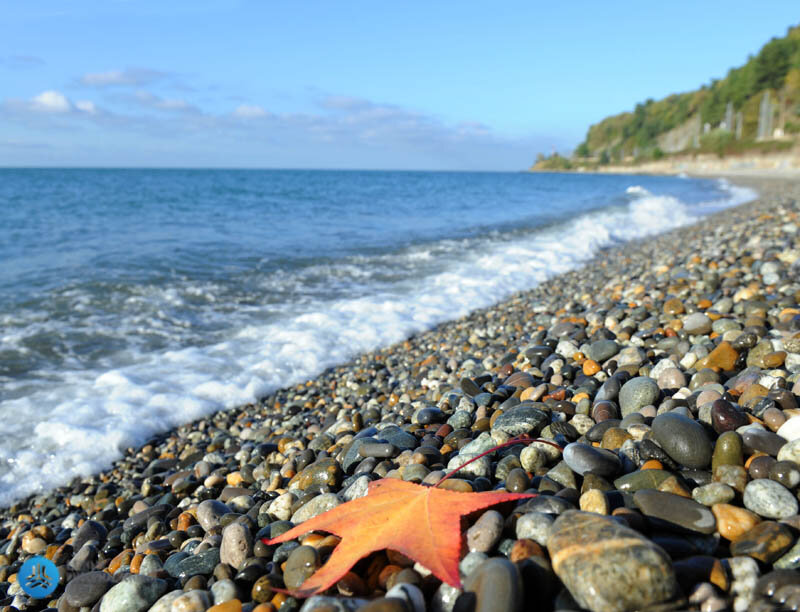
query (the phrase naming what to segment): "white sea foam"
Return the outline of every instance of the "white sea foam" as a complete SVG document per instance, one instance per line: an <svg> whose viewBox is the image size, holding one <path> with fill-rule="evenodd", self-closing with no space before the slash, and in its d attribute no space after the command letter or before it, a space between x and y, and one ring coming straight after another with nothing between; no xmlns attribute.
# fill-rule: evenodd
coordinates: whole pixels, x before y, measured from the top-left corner
<svg viewBox="0 0 800 612"><path fill-rule="evenodd" d="M85 475L107 467L127 447L140 444L156 433L228 407L250 402L277 388L306 379L361 352L402 340L410 334L462 315L580 265L607 245L646 236L692 222L697 216L755 198L754 192L722 183L725 199L690 208L674 197L654 195L637 185L628 189L628 206L583 215L565 224L506 240L488 240L475 245L451 240L399 254L373 257L368 271L355 260L345 265L308 267L298 275L285 274L262 281L275 288L302 296L305 282L340 283L339 298L322 301L309 292L290 303L230 305L234 322L237 311L270 313L259 322L242 323L213 344L153 353L130 348L116 361L127 365L87 371L63 366L51 384L40 382L35 392L0 403L2 445L0 459L8 467L0 477L0 505L66 483L76 475ZM155 320L142 313L121 324L159 333L158 316L191 327L191 321L170 315L169 304L181 306L188 295L214 300L214 287L193 286L187 291L163 290L157 295L133 295L128 300L152 300L160 304ZM63 333L56 323L34 315L29 323L50 334ZM417 267L414 274L391 276L398 266ZM14 344L20 339L8 332L1 340ZM93 321L97 325L115 325L108 321Z"/></svg>

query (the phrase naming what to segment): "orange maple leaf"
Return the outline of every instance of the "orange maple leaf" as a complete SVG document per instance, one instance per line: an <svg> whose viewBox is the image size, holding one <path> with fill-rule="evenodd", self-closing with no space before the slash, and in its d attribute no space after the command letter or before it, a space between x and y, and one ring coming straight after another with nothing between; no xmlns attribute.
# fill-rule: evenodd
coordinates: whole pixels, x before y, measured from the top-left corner
<svg viewBox="0 0 800 612"><path fill-rule="evenodd" d="M372 552L389 549L399 552L428 568L436 577L455 587L461 586L458 568L462 544L461 531L461 518L473 512L496 504L536 496L531 494L497 492L465 493L419 485L397 479L382 479L368 483L368 495L346 503L306 521L273 539L264 538L263 543L270 545L288 541L311 531L322 531L334 534L342 538L325 565L291 594L302 597L307 597L328 589L346 574L355 563Z"/></svg>

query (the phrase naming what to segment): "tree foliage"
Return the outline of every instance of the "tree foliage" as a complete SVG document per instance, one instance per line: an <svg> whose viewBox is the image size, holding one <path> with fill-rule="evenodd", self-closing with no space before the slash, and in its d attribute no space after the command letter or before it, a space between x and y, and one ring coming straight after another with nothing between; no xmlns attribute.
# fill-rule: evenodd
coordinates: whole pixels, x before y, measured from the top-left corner
<svg viewBox="0 0 800 612"><path fill-rule="evenodd" d="M743 113L743 136L747 141L755 138L758 121L758 106L765 91L780 92L786 100L789 124L799 123L800 113L800 26L793 26L782 38L774 38L765 44L755 56L750 56L744 65L731 69L723 79L715 79L693 92L674 94L657 101L650 99L636 105L633 111L611 116L590 127L585 140L576 150L575 155L581 157L598 156L605 152L619 158L635 154L641 157L655 157L660 144L659 137L699 114L701 123L717 127L725 119L728 102L732 103L734 111Z"/></svg>

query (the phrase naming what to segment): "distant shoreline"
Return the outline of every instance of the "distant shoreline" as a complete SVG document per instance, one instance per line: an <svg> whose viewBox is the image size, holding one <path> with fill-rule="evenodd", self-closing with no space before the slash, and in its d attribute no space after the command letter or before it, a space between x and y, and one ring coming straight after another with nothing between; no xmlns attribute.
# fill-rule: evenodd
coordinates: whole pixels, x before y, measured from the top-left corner
<svg viewBox="0 0 800 612"><path fill-rule="evenodd" d="M722 158L713 155L679 156L635 164L613 164L598 166L581 166L575 161L575 167L569 169L557 170L530 168L531 172L561 172L573 174L627 174L672 175L685 174L700 177L712 177L720 175L759 178L800 178L800 155L793 153L733 156Z"/></svg>

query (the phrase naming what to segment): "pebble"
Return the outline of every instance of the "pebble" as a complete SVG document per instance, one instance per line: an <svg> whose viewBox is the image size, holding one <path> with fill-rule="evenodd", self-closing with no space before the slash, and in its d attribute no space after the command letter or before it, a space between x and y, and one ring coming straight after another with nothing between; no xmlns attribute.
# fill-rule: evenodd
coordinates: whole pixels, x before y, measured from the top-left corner
<svg viewBox="0 0 800 612"><path fill-rule="evenodd" d="M160 579L137 575L128 575L120 582L109 589L102 598L100 605L100 612L143 612L148 609L167 591L167 583Z"/></svg>
<svg viewBox="0 0 800 612"><path fill-rule="evenodd" d="M475 602L472 612L493 612L501 610L511 612L520 612L523 598L523 591L521 577L516 565L503 558L491 558L482 563L465 578L463 588L465 592L475 593Z"/></svg>
<svg viewBox="0 0 800 612"><path fill-rule="evenodd" d="M474 552L488 552L493 549L499 540L502 534L504 522L504 517L498 512L494 510L488 510L481 515L478 519L466 532L467 546L469 551Z"/></svg>
<svg viewBox="0 0 800 612"><path fill-rule="evenodd" d="M416 585L405 583L401 583L394 586L387 591L386 596L387 599L396 599L406 603L406 609L410 612L425 612L426 608L424 596L421 590Z"/></svg>
<svg viewBox="0 0 800 612"><path fill-rule="evenodd" d="M286 562L283 574L284 582L287 588L291 590L299 588L305 580L315 572L319 565L319 557L316 549L310 546L301 546L294 549L290 554Z"/></svg>
<svg viewBox="0 0 800 612"><path fill-rule="evenodd" d="M113 579L108 573L100 571L92 571L77 576L68 583L64 591L64 597L69 605L78 608L86 606L91 607L99 600L114 583Z"/></svg>
<svg viewBox="0 0 800 612"><path fill-rule="evenodd" d="M299 508L291 517L291 522L295 524L301 523L334 508L342 503L341 498L335 493L324 493L317 496Z"/></svg>
<svg viewBox="0 0 800 612"><path fill-rule="evenodd" d="M717 530L722 537L728 540L732 541L737 539L746 533L762 520L759 516L749 510L725 503L717 503L710 507L717 521Z"/></svg>
<svg viewBox="0 0 800 612"><path fill-rule="evenodd" d="M222 516L229 513L230 509L224 503L215 500L208 499L200 503L197 508L197 520L200 525L206 532L211 531L219 527Z"/></svg>
<svg viewBox="0 0 800 612"><path fill-rule="evenodd" d="M783 555L793 544L794 538L789 529L785 526L773 521L765 521L755 525L733 541L730 549L733 556L749 556L763 563L771 563Z"/></svg>
<svg viewBox="0 0 800 612"><path fill-rule="evenodd" d="M594 611L634 610L669 601L678 596L679 590L669 557L662 549L635 531L599 515L574 511L563 513L555 522L547 546L551 556L553 569L579 605Z"/></svg>
<svg viewBox="0 0 800 612"><path fill-rule="evenodd" d="M163 595L150 607L148 612L172 612L172 603L185 594L184 591L180 589L176 589Z"/></svg>
<svg viewBox="0 0 800 612"><path fill-rule="evenodd" d="M549 514L541 512L527 512L518 518L516 524L516 535L518 539L529 539L534 541L543 546L547 546L547 542L551 534L554 518Z"/></svg>
<svg viewBox="0 0 800 612"><path fill-rule="evenodd" d="M783 444L778 452L773 455L780 461L790 461L796 464L800 465L800 439L796 439L784 444Z"/></svg>
<svg viewBox="0 0 800 612"><path fill-rule="evenodd" d="M593 342L589 345L587 353L588 358L596 362L601 363L612 357L618 353L620 348L619 344L615 340L605 339Z"/></svg>
<svg viewBox="0 0 800 612"><path fill-rule="evenodd" d="M238 598L238 589L235 583L230 579L222 579L217 581L209 588L212 595L214 605L218 605L225 602Z"/></svg>
<svg viewBox="0 0 800 612"><path fill-rule="evenodd" d="M743 444L741 436L736 431L724 431L718 438L714 447L711 465L713 473L718 466L725 465L742 466L744 462L743 459Z"/></svg>
<svg viewBox="0 0 800 612"><path fill-rule="evenodd" d="M685 317L683 321L683 328L688 334L695 335L702 335L710 333L712 330L712 322L710 318L704 314L700 313L694 313Z"/></svg>
<svg viewBox="0 0 800 612"><path fill-rule="evenodd" d="M676 390L686 386L687 382L686 378L682 371L675 367L669 367L669 368L660 373L657 378L657 384L660 389L674 389Z"/></svg>
<svg viewBox="0 0 800 612"><path fill-rule="evenodd" d="M798 513L798 500L783 485L768 479L752 480L744 489L743 502L746 508L764 518L779 519L787 518Z"/></svg>
<svg viewBox="0 0 800 612"><path fill-rule="evenodd" d="M492 429L501 431L511 436L518 436L524 434L528 434L535 438L549 420L546 413L532 405L520 404L499 416L494 422Z"/></svg>
<svg viewBox="0 0 800 612"><path fill-rule="evenodd" d="M655 403L660 394L660 390L656 381L651 378L640 376L631 379L622 386L619 396L621 412L623 417L638 411L644 407Z"/></svg>
<svg viewBox="0 0 800 612"><path fill-rule="evenodd" d="M712 445L702 425L683 415L673 412L669 412L657 416L652 422L652 432L658 443L671 458L678 463L690 468L700 469L706 467L710 464L712 453Z"/></svg>
<svg viewBox="0 0 800 612"><path fill-rule="evenodd" d="M583 475L587 472L592 472L602 477L611 477L618 473L621 468L621 462L617 455L607 450L595 448L589 445L575 442L567 445L564 449L563 454L564 461L576 474Z"/></svg>
<svg viewBox="0 0 800 612"><path fill-rule="evenodd" d="M202 590L193 590L181 595L171 602L171 608L172 612L205 612L212 604L212 598L209 592Z"/></svg>
<svg viewBox="0 0 800 612"><path fill-rule="evenodd" d="M723 483L717 482L713 482L706 485L698 486L692 490L692 498L696 501L706 506L711 507L717 504L726 504L734 499L736 493L731 487Z"/></svg>
<svg viewBox="0 0 800 612"><path fill-rule="evenodd" d="M455 470L464 466L458 473L463 477L469 477L476 478L480 477L487 478L491 475L491 461L486 457L482 457L465 466L467 462L477 457L481 453L470 453L462 451L448 462L446 467L447 471Z"/></svg>
<svg viewBox="0 0 800 612"><path fill-rule="evenodd" d="M796 463L792 461L779 461L771 465L769 470L768 477L782 485L790 491L796 488L800 482L800 466Z"/></svg>
<svg viewBox="0 0 800 612"><path fill-rule="evenodd" d="M222 540L220 550L220 561L229 565L235 569L239 569L245 560L252 555L253 549L253 540L250 530L242 523L234 522L224 528L222 534Z"/></svg>
<svg viewBox="0 0 800 612"><path fill-rule="evenodd" d="M670 493L649 489L636 491L633 497L635 504L646 517L657 526L677 527L681 529L704 534L713 534L716 530L716 522L715 515L705 506L691 499Z"/></svg>

